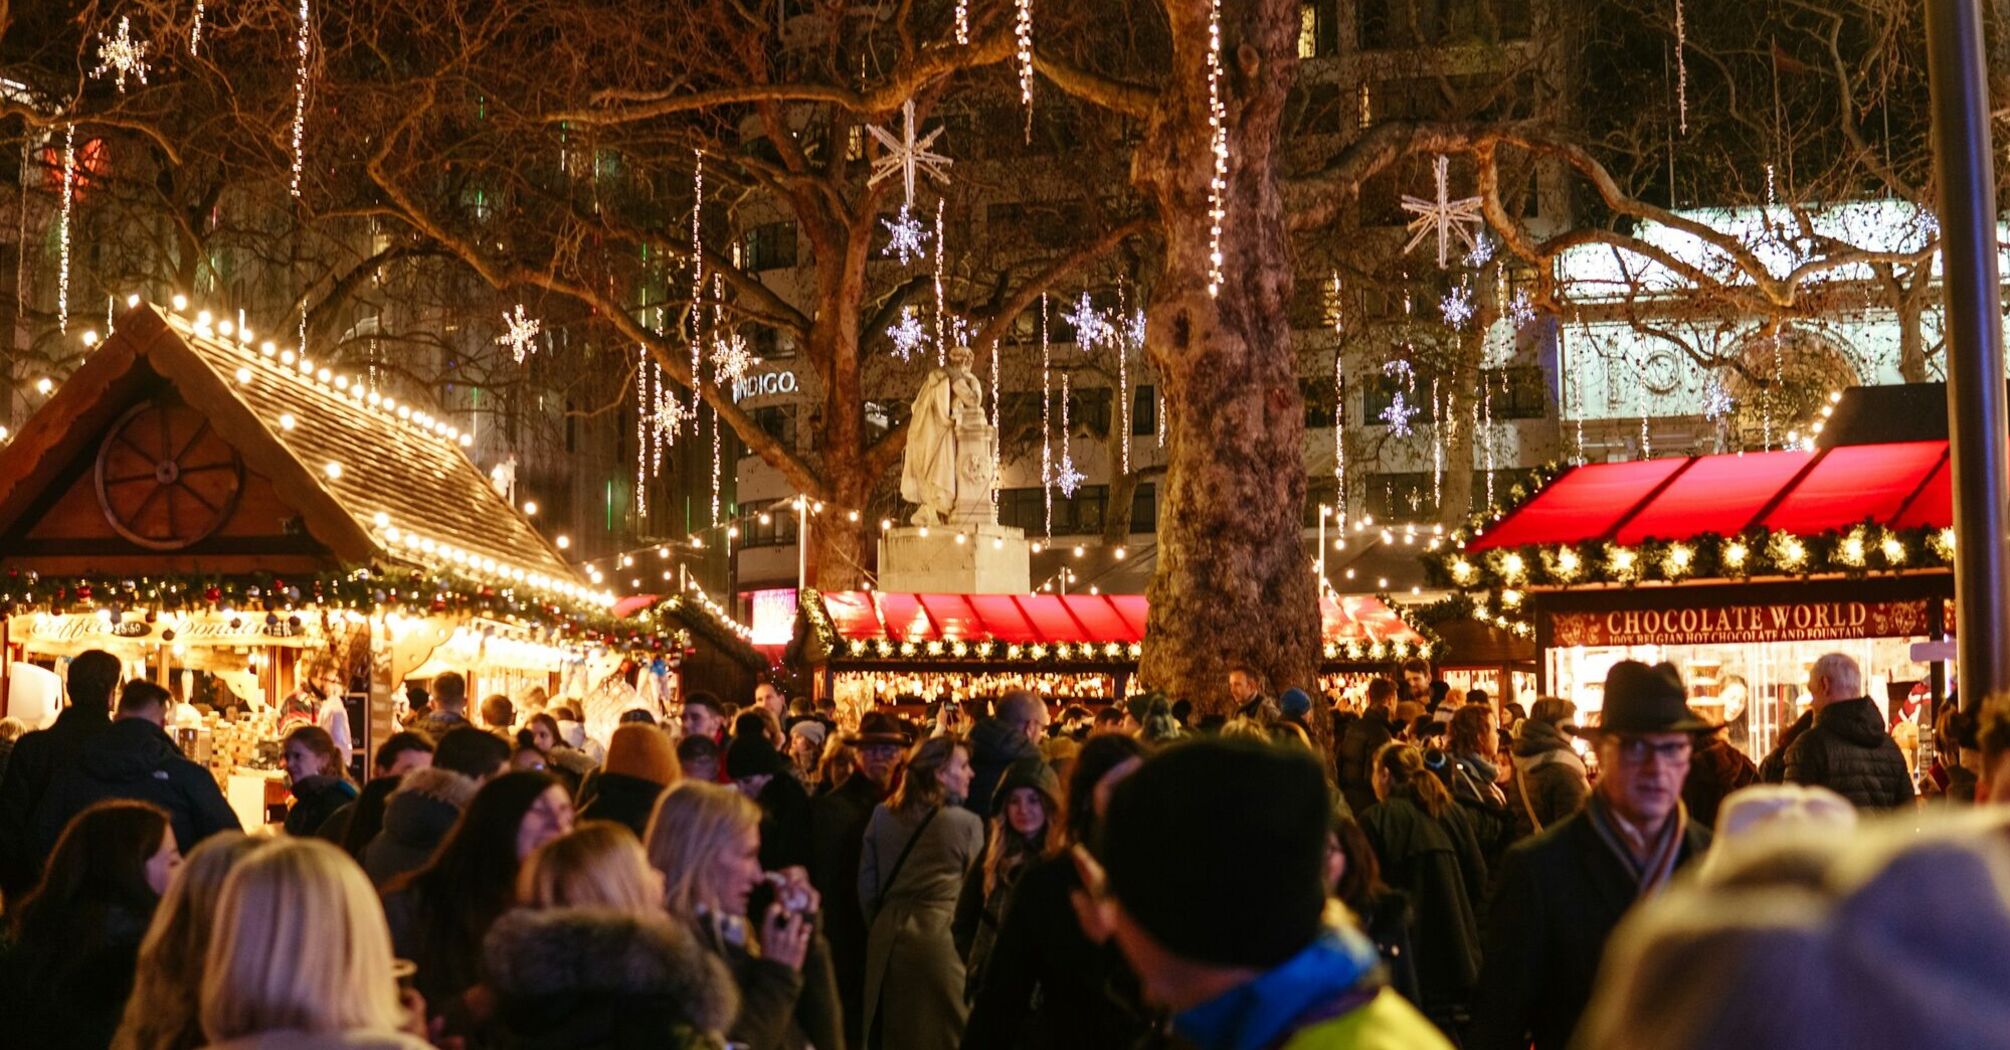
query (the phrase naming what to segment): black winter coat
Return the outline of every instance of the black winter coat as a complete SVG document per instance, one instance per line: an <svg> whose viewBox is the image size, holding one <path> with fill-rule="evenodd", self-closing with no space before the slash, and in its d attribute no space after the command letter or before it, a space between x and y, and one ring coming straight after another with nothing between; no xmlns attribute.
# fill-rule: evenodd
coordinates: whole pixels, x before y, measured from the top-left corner
<svg viewBox="0 0 2010 1050"><path fill-rule="evenodd" d="M1154 1028L1149 1014L1142 1006L1138 983L1113 944L1095 945L1083 934L1069 895L1080 884L1072 858L1064 853L1037 862L1023 873L1014 888L963 1034L962 1050L1103 1050L1137 1046Z"/></svg>
<svg viewBox="0 0 2010 1050"><path fill-rule="evenodd" d="M1507 807L1518 840L1550 827L1582 808L1589 791L1587 769L1562 731L1550 723L1527 720L1518 728L1511 750L1514 772L1506 787Z"/></svg>
<svg viewBox="0 0 2010 1050"><path fill-rule="evenodd" d="M42 856L47 856L71 819L91 804L110 799L128 799L152 803L167 811L180 849L186 853L214 832L242 830L239 819L227 803L209 771L184 757L161 727L143 718L120 718L95 735L79 751L72 766L57 775L34 815L34 830Z"/></svg>
<svg viewBox="0 0 2010 1050"><path fill-rule="evenodd" d="M800 1050L807 1048L842 1050L847 1045L828 941L820 932L813 933L802 969L798 972L781 963L755 956L744 942L753 935L742 921L725 926L700 923L699 939L724 962L733 977L740 997L739 1009L728 1030L729 1041L745 1045L750 1050Z"/></svg>
<svg viewBox="0 0 2010 1050"><path fill-rule="evenodd" d="M1786 782L1827 787L1851 801L1858 809L1888 809L1910 804L1916 796L1903 754L1890 736L1874 702L1868 698L1832 702L1815 713L1812 728L1799 736L1785 752L1784 775Z"/></svg>
<svg viewBox="0 0 2010 1050"><path fill-rule="evenodd" d="M991 811L992 796L1005 773L1013 763L1024 759L1043 760L1037 744L1027 738L1019 726L1002 721L994 717L978 722L969 736L970 758L973 769L972 786L963 807L988 821Z"/></svg>
<svg viewBox="0 0 2010 1050"><path fill-rule="evenodd" d="M496 922L485 940L485 973L495 1001L493 1043L504 1050L706 1050L715 1045L706 1035L725 1032L738 1008L733 979L722 960L704 948L684 926L660 915L646 919L599 909L516 910Z"/></svg>
<svg viewBox="0 0 2010 1050"><path fill-rule="evenodd" d="M811 878L822 899L824 933L828 940L849 1044L863 1045L859 1028L863 1013L867 928L858 894L858 880L866 828L880 799L879 788L862 773L853 773L837 788L816 799L811 806Z"/></svg>
<svg viewBox="0 0 2010 1050"><path fill-rule="evenodd" d="M357 789L346 781L334 776L317 776L308 778L293 786L295 802L288 812L283 826L287 834L302 837L317 835L336 810L356 800L358 794Z"/></svg>
<svg viewBox="0 0 2010 1050"><path fill-rule="evenodd" d="M0 963L0 1040L0 1045L47 1050L105 1050L114 1037L133 987L138 950L151 920L151 913L131 906L100 904L47 923L44 936L31 935L11 946Z"/></svg>
<svg viewBox="0 0 2010 1050"><path fill-rule="evenodd" d="M37 884L48 852L39 846L34 829L34 814L59 772L73 767L78 753L89 739L110 725L106 712L71 706L63 710L48 729L31 732L18 739L0 783L0 889L11 902L24 898Z"/></svg>
<svg viewBox="0 0 2010 1050"><path fill-rule="evenodd" d="M1765 783L1777 784L1785 781L1785 756L1795 741L1812 727L1814 712L1810 710L1801 714L1797 719L1782 730L1773 749L1758 764L1760 780Z"/></svg>
<svg viewBox="0 0 2010 1050"><path fill-rule="evenodd" d="M596 789L591 799L578 813L581 820L607 820L627 826L641 839L658 800L666 789L663 785L640 777L602 772L596 779Z"/></svg>
<svg viewBox="0 0 2010 1050"><path fill-rule="evenodd" d="M1523 1050L1533 1040L1536 1050L1564 1050L1589 999L1607 938L1637 898L1637 882L1599 836L1587 813L1581 811L1544 832L1516 845L1505 855L1497 892L1488 910L1482 971L1473 1010L1473 1021L1463 1045L1468 1050ZM1677 860L1678 867L1702 855L1709 845L1709 831L1691 821Z"/></svg>
<svg viewBox="0 0 2010 1050"><path fill-rule="evenodd" d="M1336 770L1341 791L1350 811L1358 816L1377 803L1372 785L1374 757L1380 748L1393 740L1395 734L1388 709L1379 708L1370 710L1348 724L1336 747Z"/></svg>
<svg viewBox="0 0 2010 1050"><path fill-rule="evenodd" d="M765 870L778 871L791 866L809 867L812 850L811 832L812 820L811 800L801 781L788 772L773 775L756 800L762 812L760 827L760 861Z"/></svg>
<svg viewBox="0 0 2010 1050"><path fill-rule="evenodd" d="M1469 1002L1481 968L1481 931L1477 916L1484 899L1487 876L1485 862L1465 809L1455 804L1447 806L1442 816L1434 819L1410 789L1403 789L1362 813L1358 819L1380 863L1383 881L1406 896L1413 906L1412 945L1421 1007L1436 1020L1448 1017Z"/></svg>
<svg viewBox="0 0 2010 1050"><path fill-rule="evenodd" d="M1382 960L1387 984L1412 1004L1422 1008L1422 998L1419 990L1412 930L1416 920L1407 896L1400 891L1386 887L1363 902L1347 902L1361 929L1374 943Z"/></svg>

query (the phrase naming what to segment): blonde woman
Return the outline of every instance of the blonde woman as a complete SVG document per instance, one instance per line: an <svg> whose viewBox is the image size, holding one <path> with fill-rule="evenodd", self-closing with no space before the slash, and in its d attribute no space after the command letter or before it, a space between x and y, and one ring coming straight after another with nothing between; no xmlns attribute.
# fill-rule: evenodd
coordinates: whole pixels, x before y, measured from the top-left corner
<svg viewBox="0 0 2010 1050"><path fill-rule="evenodd" d="M955 910L967 873L979 862L985 845L982 819L961 806L974 777L966 748L954 737L940 736L921 741L911 752L898 787L888 801L876 807L867 826L859 876L859 896L868 928L863 1029L867 1050L957 1046L966 1020L965 967L951 932Z"/></svg>
<svg viewBox="0 0 2010 1050"><path fill-rule="evenodd" d="M587 821L577 824L572 831L539 847L524 864L518 880L518 903L533 909L592 907L615 909L637 915L663 914L664 876L652 867L637 838L625 826L609 821Z"/></svg>
<svg viewBox="0 0 2010 1050"><path fill-rule="evenodd" d="M713 1050L740 1008L732 977L723 960L700 943L688 926L664 910L664 881L626 826L602 821L586 823L538 848L525 863L519 879L520 907L496 921L485 941L485 971L493 1021L508 1045L564 1050L646 1045L659 1050Z"/></svg>
<svg viewBox="0 0 2010 1050"><path fill-rule="evenodd" d="M389 931L369 882L348 856L321 840L287 838L259 848L241 862L224 883L202 983L199 1016L212 1050L425 1050L423 1005L411 1000L402 1005L394 977Z"/></svg>
<svg viewBox="0 0 2010 1050"><path fill-rule="evenodd" d="M686 778L663 794L643 838L650 863L663 875L668 914L692 926L702 943L725 962L737 987L742 1006L729 1029L729 1038L754 1050L776 1050L808 1044L819 1047L843 1046L841 1013L827 944L816 928L821 901L800 868L769 874L760 867L759 807L734 788ZM752 934L748 917L755 890L765 883L776 884L775 902L765 907L758 940Z"/></svg>
<svg viewBox="0 0 2010 1050"><path fill-rule="evenodd" d="M139 951L135 983L120 1026L112 1044L113 1050L192 1050L205 1042L197 1010L200 983L222 885L232 869L259 845L259 841L236 831L212 835L184 858L159 905Z"/></svg>

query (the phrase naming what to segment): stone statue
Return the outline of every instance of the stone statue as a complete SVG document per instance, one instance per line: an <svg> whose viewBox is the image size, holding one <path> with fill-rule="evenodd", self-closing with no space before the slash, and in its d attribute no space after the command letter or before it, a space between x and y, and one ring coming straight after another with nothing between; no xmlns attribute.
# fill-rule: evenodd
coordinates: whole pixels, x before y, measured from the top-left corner
<svg viewBox="0 0 2010 1050"><path fill-rule="evenodd" d="M514 503L518 463L515 455L512 451L505 460L496 464L490 472L491 485L499 495L509 502Z"/></svg>
<svg viewBox="0 0 2010 1050"><path fill-rule="evenodd" d="M947 366L934 369L923 382L913 402L901 481L901 497L919 506L910 520L917 526L937 525L945 521L961 524L990 523L995 520L990 495L995 474L995 431L984 414L982 383L971 369L972 354L968 347L959 346L949 350Z"/></svg>

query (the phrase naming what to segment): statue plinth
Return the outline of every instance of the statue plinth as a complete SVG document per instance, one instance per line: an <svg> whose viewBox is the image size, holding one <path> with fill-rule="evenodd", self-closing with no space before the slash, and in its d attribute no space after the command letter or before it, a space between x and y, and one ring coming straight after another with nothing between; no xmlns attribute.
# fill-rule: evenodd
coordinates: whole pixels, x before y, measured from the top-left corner
<svg viewBox="0 0 2010 1050"><path fill-rule="evenodd" d="M956 415L955 441L957 481L949 521L954 526L986 525L995 523L995 508L991 499L995 476L995 433L981 407L960 409Z"/></svg>
<svg viewBox="0 0 2010 1050"><path fill-rule="evenodd" d="M946 594L1025 594L1030 592L1030 550L1023 530L989 522L991 510L988 493L984 500L984 521L928 527L900 527L883 532L880 540L878 589L883 591Z"/></svg>

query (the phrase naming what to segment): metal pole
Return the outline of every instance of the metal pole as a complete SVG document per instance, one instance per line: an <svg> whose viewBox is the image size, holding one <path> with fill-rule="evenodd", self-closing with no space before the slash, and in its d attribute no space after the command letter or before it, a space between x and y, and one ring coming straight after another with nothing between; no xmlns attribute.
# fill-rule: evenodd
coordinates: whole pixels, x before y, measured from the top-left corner
<svg viewBox="0 0 2010 1050"><path fill-rule="evenodd" d="M2006 521L2010 521L2010 471L2006 471L2006 442L2010 442L2010 420L2006 420L2006 388L1989 102L1980 0L1926 0L1935 168L1941 196L1939 218L1944 295L1954 523L1958 677L1961 703L1972 711L2000 692L2010 677L2010 601L2006 601Z"/></svg>
<svg viewBox="0 0 2010 1050"><path fill-rule="evenodd" d="M799 495L796 501L799 522L798 529L798 560L799 564L798 599L801 602L801 596L807 585L807 500Z"/></svg>

